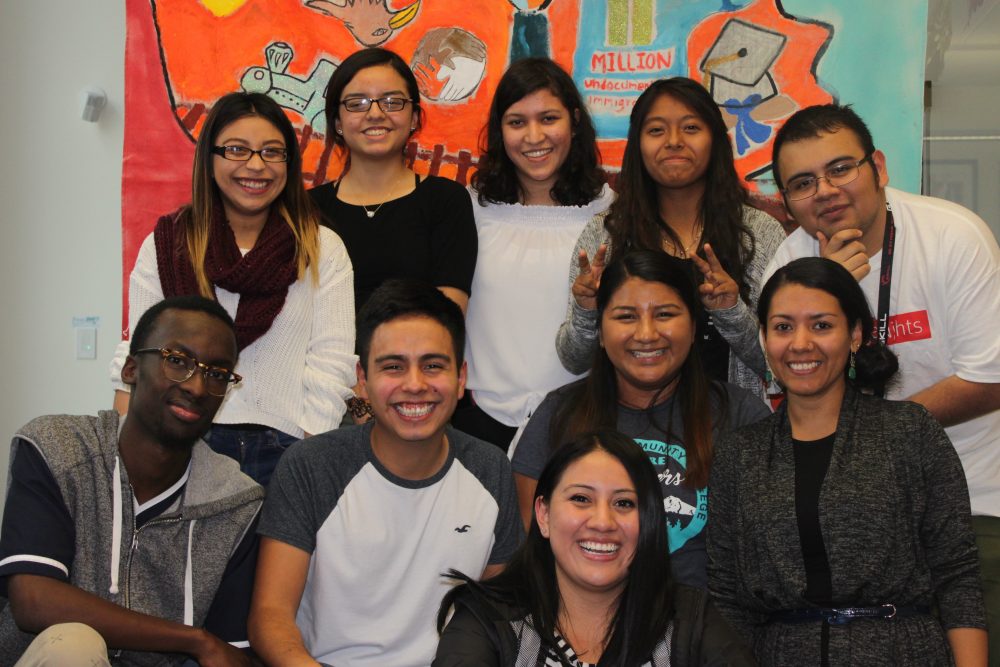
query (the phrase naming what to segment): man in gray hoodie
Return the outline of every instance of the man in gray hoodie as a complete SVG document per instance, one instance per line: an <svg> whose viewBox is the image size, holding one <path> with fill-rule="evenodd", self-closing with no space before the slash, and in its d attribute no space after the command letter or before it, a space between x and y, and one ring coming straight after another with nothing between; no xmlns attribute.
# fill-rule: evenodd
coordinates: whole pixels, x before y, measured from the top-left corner
<svg viewBox="0 0 1000 667"><path fill-rule="evenodd" d="M17 433L12 442L10 481L0 541L0 590L10 601L0 614L0 664L21 666L49 664L109 665L109 648L117 665L154 666L179 665L192 659L204 667L251 664L239 647L246 647L246 622L256 558L255 526L264 491L241 472L234 461L211 451L202 441L228 389L240 379L234 372L238 355L231 317L216 302L198 297L176 297L153 306L137 323L121 378L132 388L127 416L104 410L95 417L58 415L36 418Z"/></svg>

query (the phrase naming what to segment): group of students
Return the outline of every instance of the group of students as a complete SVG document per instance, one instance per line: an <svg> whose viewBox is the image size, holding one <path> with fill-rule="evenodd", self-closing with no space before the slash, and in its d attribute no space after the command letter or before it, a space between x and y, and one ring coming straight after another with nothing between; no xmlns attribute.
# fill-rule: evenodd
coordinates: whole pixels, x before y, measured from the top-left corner
<svg viewBox="0 0 1000 667"><path fill-rule="evenodd" d="M1000 250L982 221L957 206L888 189L885 162L861 120L846 106L811 107L794 114L774 139L774 171L788 211L802 227L787 238L777 221L751 206L736 172L725 118L702 85L682 77L652 83L635 102L615 194L603 181L593 125L570 76L548 58L513 62L496 87L471 188L410 170L403 151L423 120L416 78L398 55L375 47L352 54L336 69L327 91L329 140L344 151L345 171L337 181L305 192L297 135L281 108L264 95L233 93L215 103L196 144L191 204L161 218L140 251L128 288L131 340L121 343L112 366L116 410L93 418L40 418L16 435L0 553L0 575L10 603L0 622L0 652L24 666L40 646L89 646L116 664L197 664L510 665L987 664L987 611L995 615L1000 487L1000 342ZM784 390L785 401L773 415L764 402L768 385ZM66 620L93 628L70 636ZM42 611L54 595L66 601Z"/></svg>

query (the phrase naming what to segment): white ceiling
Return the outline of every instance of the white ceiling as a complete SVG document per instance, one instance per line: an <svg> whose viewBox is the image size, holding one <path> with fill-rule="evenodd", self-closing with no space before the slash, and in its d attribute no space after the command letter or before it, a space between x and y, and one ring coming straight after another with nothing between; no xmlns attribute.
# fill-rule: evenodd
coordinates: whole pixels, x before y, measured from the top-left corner
<svg viewBox="0 0 1000 667"><path fill-rule="evenodd" d="M995 50L1000 49L1000 0L953 0L952 7L952 49L986 49ZM1000 69L1000 61L997 65Z"/></svg>
<svg viewBox="0 0 1000 667"><path fill-rule="evenodd" d="M1000 86L1000 0L929 0L927 53L925 78L935 83L949 86L984 85Z"/></svg>

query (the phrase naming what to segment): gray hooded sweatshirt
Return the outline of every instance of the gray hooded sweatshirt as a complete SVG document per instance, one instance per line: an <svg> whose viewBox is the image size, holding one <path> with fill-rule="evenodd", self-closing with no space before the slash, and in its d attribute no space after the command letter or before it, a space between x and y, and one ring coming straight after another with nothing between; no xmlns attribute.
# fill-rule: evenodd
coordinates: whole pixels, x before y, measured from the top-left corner
<svg viewBox="0 0 1000 667"><path fill-rule="evenodd" d="M59 486L64 502L76 526L74 559L69 569L70 584L128 609L197 627L202 627L230 558L259 510L265 493L261 487L240 472L236 461L213 452L201 439L192 448L190 471L179 505L135 529L132 489L118 453L119 415L114 411L102 411L96 416L42 416L23 427L13 440L10 458L13 462L18 447L28 443L39 450ZM0 665L14 664L35 636L17 629L8 605L0 614ZM174 654L126 651L116 653L115 664L141 667L179 665L188 657Z"/></svg>

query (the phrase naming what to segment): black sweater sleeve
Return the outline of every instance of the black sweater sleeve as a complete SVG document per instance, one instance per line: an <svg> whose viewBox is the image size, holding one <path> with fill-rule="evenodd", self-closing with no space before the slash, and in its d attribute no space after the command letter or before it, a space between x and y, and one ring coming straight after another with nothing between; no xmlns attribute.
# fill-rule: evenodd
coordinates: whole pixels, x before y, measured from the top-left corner
<svg viewBox="0 0 1000 667"><path fill-rule="evenodd" d="M463 602L461 594L456 602L452 617L443 631L432 667L501 667L499 655L500 651L498 634L493 622L482 618Z"/></svg>

